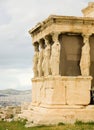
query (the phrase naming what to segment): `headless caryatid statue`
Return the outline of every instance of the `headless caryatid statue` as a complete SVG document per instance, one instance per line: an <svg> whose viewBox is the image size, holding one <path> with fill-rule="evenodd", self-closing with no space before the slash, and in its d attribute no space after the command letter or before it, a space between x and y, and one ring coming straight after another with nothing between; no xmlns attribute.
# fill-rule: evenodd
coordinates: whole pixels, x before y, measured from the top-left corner
<svg viewBox="0 0 94 130"><path fill-rule="evenodd" d="M82 51L80 63L80 67L82 76L89 76L90 62L90 51L89 38L88 36L84 36L84 46L82 47Z"/></svg>
<svg viewBox="0 0 94 130"><path fill-rule="evenodd" d="M52 46L51 61L51 71L52 75L59 75L59 70L60 56L60 44L58 40L58 34L53 34L53 38L54 44Z"/></svg>
<svg viewBox="0 0 94 130"><path fill-rule="evenodd" d="M34 78L37 77L38 77L38 62L39 52L39 48L38 43L35 43L34 46L34 51L35 49L33 61L33 66Z"/></svg>
<svg viewBox="0 0 94 130"><path fill-rule="evenodd" d="M45 45L43 41L44 40L40 40L39 44L40 46L39 56L38 65L38 76L40 77L44 75L43 72L42 65L44 57L44 51Z"/></svg>
<svg viewBox="0 0 94 130"><path fill-rule="evenodd" d="M42 65L43 70L44 74L44 76L46 76L50 75L51 71L50 66L50 62L51 50L51 46L49 42L49 39L47 38L45 38L45 41L46 47L44 51L44 59Z"/></svg>

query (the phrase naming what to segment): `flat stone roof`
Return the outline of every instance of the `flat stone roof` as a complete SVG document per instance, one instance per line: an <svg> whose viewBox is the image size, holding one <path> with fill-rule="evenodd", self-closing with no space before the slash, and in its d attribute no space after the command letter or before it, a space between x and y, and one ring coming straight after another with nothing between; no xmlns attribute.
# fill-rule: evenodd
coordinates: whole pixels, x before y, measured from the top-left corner
<svg viewBox="0 0 94 130"><path fill-rule="evenodd" d="M94 18L92 17L83 17L69 16L64 16L54 15L50 15L48 18L43 21L39 23L33 28L28 31L30 32L28 33L33 34L33 32L37 31L36 30L45 28L45 27L50 25L54 23L61 23L62 24L66 22L67 23L75 23L82 24L80 23L85 24L85 23L88 24L86 23L90 24L94 24Z"/></svg>

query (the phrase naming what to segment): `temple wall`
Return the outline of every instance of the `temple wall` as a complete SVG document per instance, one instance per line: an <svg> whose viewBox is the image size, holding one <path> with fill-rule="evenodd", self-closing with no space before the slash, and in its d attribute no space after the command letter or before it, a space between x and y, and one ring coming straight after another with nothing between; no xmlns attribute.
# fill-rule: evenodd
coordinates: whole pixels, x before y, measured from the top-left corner
<svg viewBox="0 0 94 130"><path fill-rule="evenodd" d="M34 45L34 50L33 67L34 77L32 80L32 102L30 107L29 108L30 111L31 109L32 117L30 117L30 122L33 122L33 124L57 124L57 123L62 121L72 123L70 122L78 120L85 121L94 121L94 109L94 105L93 108L90 104L92 94L91 96L90 94L91 90L91 86L94 86L94 30L94 20L91 18L74 17L60 16L50 16L50 17L41 23L40 23L31 30L29 32L32 37L33 47ZM93 81L92 79L93 76Z"/></svg>

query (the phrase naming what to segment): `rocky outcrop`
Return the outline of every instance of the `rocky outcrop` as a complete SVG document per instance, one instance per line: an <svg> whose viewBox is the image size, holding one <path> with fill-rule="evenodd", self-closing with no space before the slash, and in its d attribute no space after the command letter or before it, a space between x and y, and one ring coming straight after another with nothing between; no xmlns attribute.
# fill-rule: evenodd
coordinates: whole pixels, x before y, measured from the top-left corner
<svg viewBox="0 0 94 130"><path fill-rule="evenodd" d="M21 107L19 106L15 107L11 106L6 106L8 107L1 107L0 110L0 120L9 121L11 121L17 119L18 114L22 113L21 112Z"/></svg>

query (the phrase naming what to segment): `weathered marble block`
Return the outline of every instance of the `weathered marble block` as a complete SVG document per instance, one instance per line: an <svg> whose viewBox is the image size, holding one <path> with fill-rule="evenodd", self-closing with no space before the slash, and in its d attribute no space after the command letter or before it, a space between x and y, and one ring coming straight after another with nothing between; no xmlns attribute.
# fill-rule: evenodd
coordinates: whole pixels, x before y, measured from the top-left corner
<svg viewBox="0 0 94 130"><path fill-rule="evenodd" d="M91 76L83 77L85 76L74 76L76 77L68 76L49 76L47 77L41 78L37 78L32 80L32 87L33 85L32 92L32 102L36 104L37 105L43 104L46 105L58 105L56 104L63 105L88 105L90 102L90 97L91 81Z"/></svg>
<svg viewBox="0 0 94 130"><path fill-rule="evenodd" d="M67 104L70 105L88 105L90 102L90 95L91 83L91 79L93 79L89 76L87 77L79 76L77 77L73 77L67 78L66 84L66 88L67 92L66 90L66 96Z"/></svg>

